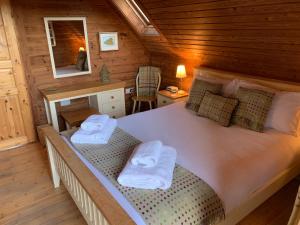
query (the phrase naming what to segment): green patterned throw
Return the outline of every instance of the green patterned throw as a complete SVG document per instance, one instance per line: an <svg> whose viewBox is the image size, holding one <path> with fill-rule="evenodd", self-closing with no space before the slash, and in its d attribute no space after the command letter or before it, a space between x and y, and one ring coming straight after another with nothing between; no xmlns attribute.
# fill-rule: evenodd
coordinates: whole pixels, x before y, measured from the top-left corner
<svg viewBox="0 0 300 225"><path fill-rule="evenodd" d="M259 132L263 132L266 118L271 106L274 94L265 91L240 87L237 93L236 97L239 101L239 104L233 116L233 123L245 128Z"/></svg>
<svg viewBox="0 0 300 225"><path fill-rule="evenodd" d="M186 104L186 108L190 109L196 112L198 112L200 105L207 90L214 94L220 94L222 89L222 84L218 84L207 82L208 81L198 80L196 79L194 82L189 95L189 98Z"/></svg>
<svg viewBox="0 0 300 225"><path fill-rule="evenodd" d="M230 125L231 118L232 114L238 103L237 99L222 97L224 96L214 95L207 91L200 105L197 115L211 119L211 120L215 121L221 125L226 127Z"/></svg>
<svg viewBox="0 0 300 225"><path fill-rule="evenodd" d="M174 225L185 224L208 225L213 225L224 219L224 209L221 201L215 192L202 180L192 173L176 164L172 186L167 190L149 190L130 188L119 185L117 181L117 177L122 170L130 156L134 148L140 141L117 127L107 145L74 144L74 148L78 151L96 168L109 179L114 186L118 189L131 204L141 216L147 225ZM74 131L67 131L62 133L68 140Z"/></svg>

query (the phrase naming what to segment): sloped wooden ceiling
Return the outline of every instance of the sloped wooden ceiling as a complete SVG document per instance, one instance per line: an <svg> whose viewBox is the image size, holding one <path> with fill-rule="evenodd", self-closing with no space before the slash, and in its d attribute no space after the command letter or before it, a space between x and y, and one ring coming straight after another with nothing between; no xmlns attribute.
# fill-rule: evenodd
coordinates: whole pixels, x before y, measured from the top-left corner
<svg viewBox="0 0 300 225"><path fill-rule="evenodd" d="M139 2L144 9L154 25L155 25L163 36L157 37L144 37L144 42L148 49L152 52L154 64L164 60L167 64L165 54L180 58L178 62L192 61L193 66L201 65L255 75L276 78L285 80L300 81L300 0L204 0L139 0Z"/></svg>

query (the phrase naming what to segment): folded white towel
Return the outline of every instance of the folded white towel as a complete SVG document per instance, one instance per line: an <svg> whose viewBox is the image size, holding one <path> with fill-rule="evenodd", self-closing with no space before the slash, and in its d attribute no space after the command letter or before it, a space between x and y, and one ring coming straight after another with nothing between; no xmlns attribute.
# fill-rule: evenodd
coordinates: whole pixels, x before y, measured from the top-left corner
<svg viewBox="0 0 300 225"><path fill-rule="evenodd" d="M109 118L109 116L105 114L103 115L92 115L87 118L81 125L81 128L84 130L91 131L95 131L103 129Z"/></svg>
<svg viewBox="0 0 300 225"><path fill-rule="evenodd" d="M149 168L145 168L131 164L131 160L129 160L117 179L120 184L124 186L129 187L144 189L155 189L159 188L165 190L171 186L173 177L173 173L175 165L176 159L176 150L169 146L162 146L161 153L159 160L156 166Z"/></svg>
<svg viewBox="0 0 300 225"><path fill-rule="evenodd" d="M109 119L106 124L104 128L99 131L88 131L81 128L77 131L71 136L71 141L72 143L83 144L107 144L112 134L117 126L117 120L113 119Z"/></svg>
<svg viewBox="0 0 300 225"><path fill-rule="evenodd" d="M139 145L135 148L133 156L131 160L132 164L146 168L148 167L152 167L156 165L158 161L161 154L162 143L158 140L154 140L156 141L151 141L143 143Z"/></svg>

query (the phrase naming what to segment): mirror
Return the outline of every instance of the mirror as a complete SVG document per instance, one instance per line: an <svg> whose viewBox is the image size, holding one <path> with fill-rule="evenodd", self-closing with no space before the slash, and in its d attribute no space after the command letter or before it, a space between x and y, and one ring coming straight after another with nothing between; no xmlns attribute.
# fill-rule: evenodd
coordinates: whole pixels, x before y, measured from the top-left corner
<svg viewBox="0 0 300 225"><path fill-rule="evenodd" d="M86 17L45 17L44 19L46 32L47 36L48 44L53 73L55 78L59 78L73 76L89 74L91 73L90 58L89 54L88 41L86 21Z"/></svg>

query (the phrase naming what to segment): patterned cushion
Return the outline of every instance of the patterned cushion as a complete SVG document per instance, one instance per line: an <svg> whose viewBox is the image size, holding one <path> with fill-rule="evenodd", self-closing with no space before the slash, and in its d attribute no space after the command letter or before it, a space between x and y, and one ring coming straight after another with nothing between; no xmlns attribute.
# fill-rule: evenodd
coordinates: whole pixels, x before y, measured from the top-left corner
<svg viewBox="0 0 300 225"><path fill-rule="evenodd" d="M200 80L195 80L190 92L189 97L189 98L186 104L186 108L190 109L198 113L199 107L204 96L206 91L208 91L214 94L220 94L222 89L222 84L211 83L206 81Z"/></svg>
<svg viewBox="0 0 300 225"><path fill-rule="evenodd" d="M272 93L260 90L243 88L244 87L240 87L237 93L237 97L240 103L239 104L236 111L233 116L233 123L245 128L260 132L263 132L265 120L266 120L267 114L271 106L274 93Z"/></svg>
<svg viewBox="0 0 300 225"><path fill-rule="evenodd" d="M208 91L207 91L201 103L199 108L198 115L201 116L205 117L217 122L221 125L226 127L230 125L230 122L232 114L234 110L238 103L237 99L223 97L221 96L212 94Z"/></svg>

